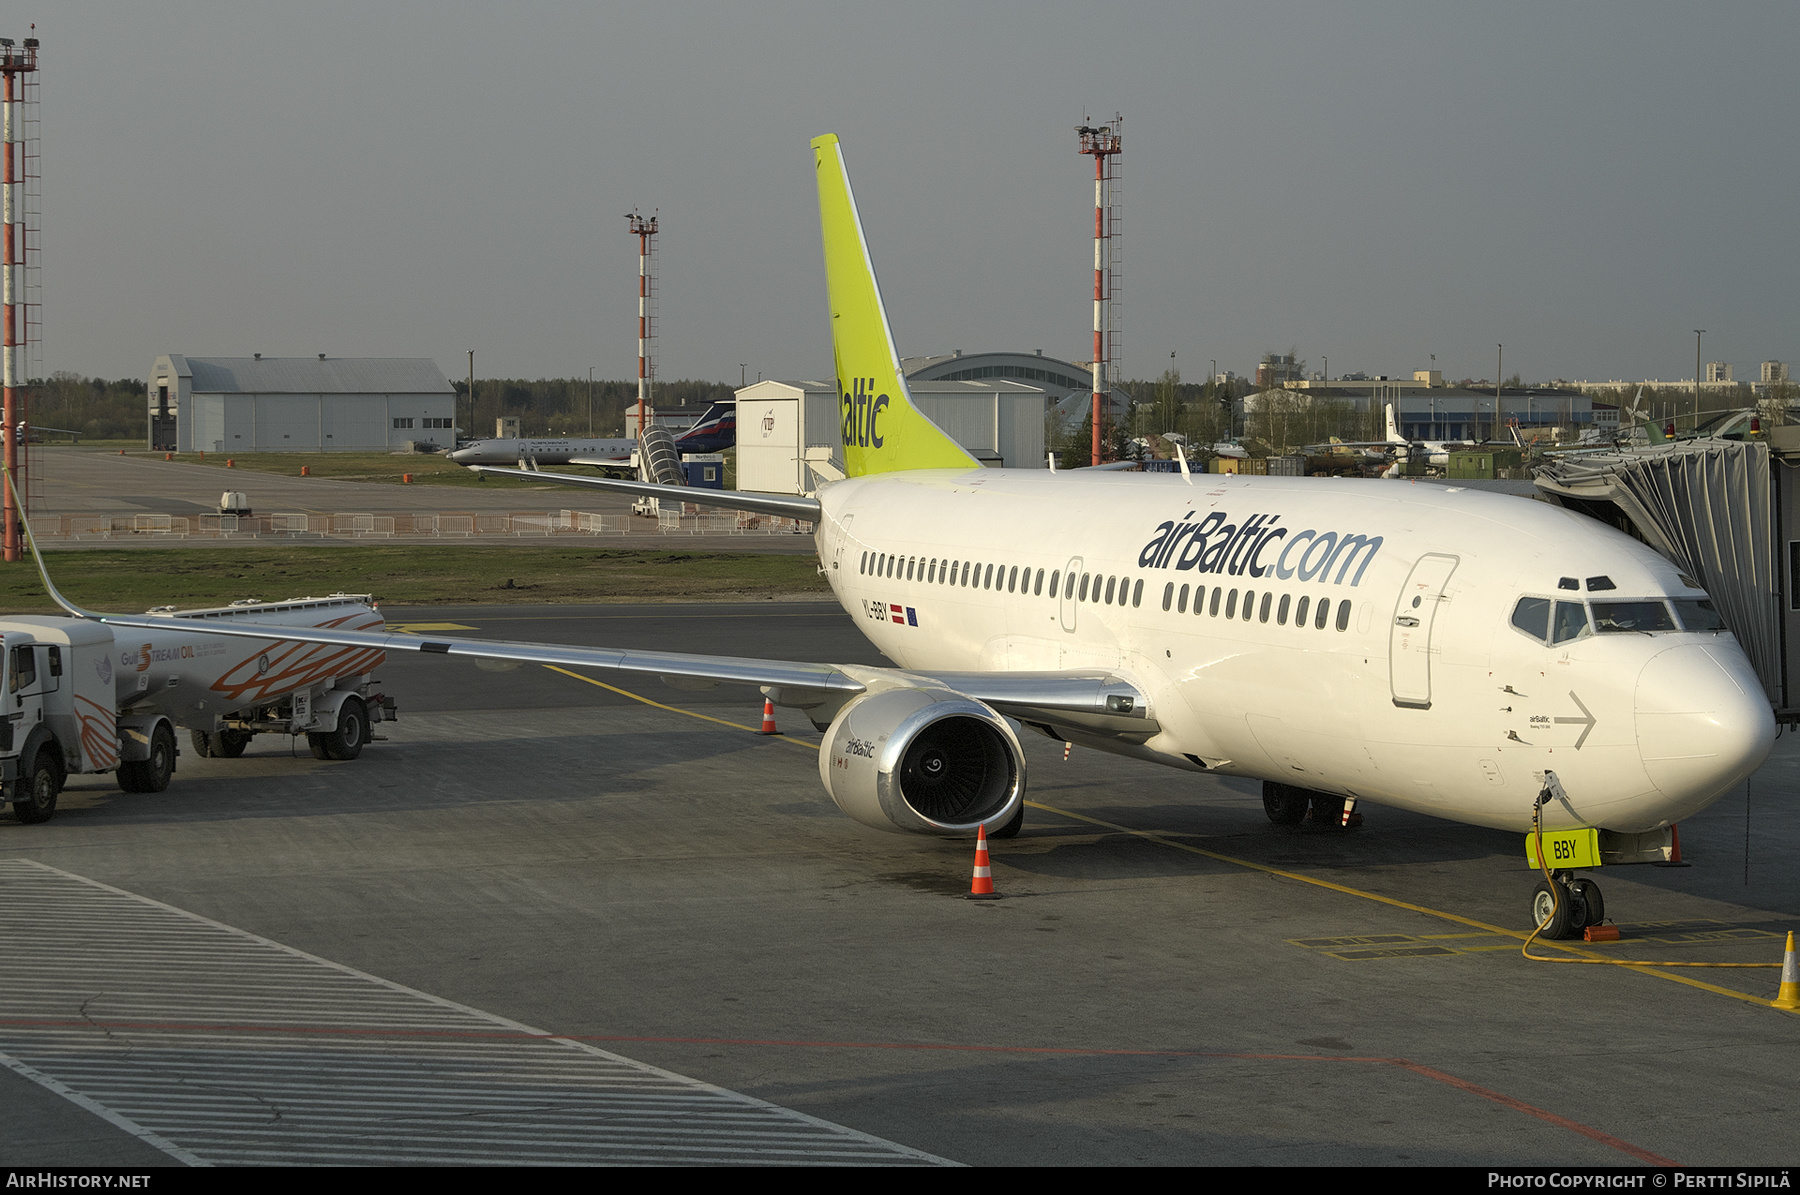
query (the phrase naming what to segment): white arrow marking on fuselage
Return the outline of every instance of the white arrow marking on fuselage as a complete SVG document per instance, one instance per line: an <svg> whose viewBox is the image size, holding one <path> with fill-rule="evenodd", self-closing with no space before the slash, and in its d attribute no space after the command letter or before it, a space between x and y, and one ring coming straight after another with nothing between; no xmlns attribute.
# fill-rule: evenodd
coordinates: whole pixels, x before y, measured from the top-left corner
<svg viewBox="0 0 1800 1195"><path fill-rule="evenodd" d="M1579 724L1585 727L1574 745L1574 749L1579 750L1597 722L1595 718L1574 692L1570 691L1569 695L1571 699L1581 711L1584 716L1580 718L1568 717L1555 717L1554 722L1560 724Z"/></svg>

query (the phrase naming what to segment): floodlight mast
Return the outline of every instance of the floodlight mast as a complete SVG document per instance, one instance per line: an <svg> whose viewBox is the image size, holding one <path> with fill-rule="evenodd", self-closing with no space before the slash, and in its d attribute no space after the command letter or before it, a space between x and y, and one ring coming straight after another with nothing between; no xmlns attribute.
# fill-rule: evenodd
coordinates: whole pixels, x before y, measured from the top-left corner
<svg viewBox="0 0 1800 1195"><path fill-rule="evenodd" d="M34 158L30 137L21 137L21 126L31 120L19 111L22 101L31 102L35 97L38 39L30 37L17 47L10 38L0 38L0 319L4 324L0 364L4 426L0 434L5 467L23 484L7 488L0 509L5 526L0 531L0 552L9 563L23 559L20 526L28 512L23 495L28 494L28 401L20 376L20 358L32 337L24 289L27 253L35 251L25 204L21 202L20 185L26 176L34 177L23 158Z"/></svg>
<svg viewBox="0 0 1800 1195"><path fill-rule="evenodd" d="M1113 192L1117 179L1117 158L1122 146L1122 117L1116 113L1112 123L1098 126L1077 126L1080 153L1094 157L1095 177L1094 266L1094 313L1092 373L1091 464L1097 465L1103 462L1103 405L1110 391L1108 364L1116 357L1117 330L1112 308L1117 257L1117 215Z"/></svg>
<svg viewBox="0 0 1800 1195"><path fill-rule="evenodd" d="M640 243L639 264L638 343L638 438L641 442L646 424L646 410L654 374L654 359L652 351L654 336L654 277L652 269L659 218L654 214L647 218L635 211L627 215L632 234L638 237Z"/></svg>

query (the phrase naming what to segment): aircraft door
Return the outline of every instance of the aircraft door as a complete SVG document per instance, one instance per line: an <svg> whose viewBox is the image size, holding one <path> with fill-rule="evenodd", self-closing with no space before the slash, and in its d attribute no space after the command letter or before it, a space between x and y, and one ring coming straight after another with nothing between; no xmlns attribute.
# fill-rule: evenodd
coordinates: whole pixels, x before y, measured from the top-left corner
<svg viewBox="0 0 1800 1195"><path fill-rule="evenodd" d="M1063 574L1058 595L1060 621L1062 629L1068 633L1074 633L1077 626L1078 597L1075 592L1076 580L1082 570L1084 559L1078 556L1070 559Z"/></svg>
<svg viewBox="0 0 1800 1195"><path fill-rule="evenodd" d="M1428 710L1431 705L1430 659L1432 652L1435 619L1448 581L1459 561L1459 557L1433 553L1424 556L1415 564L1399 596L1390 630L1390 670L1392 699L1395 706Z"/></svg>

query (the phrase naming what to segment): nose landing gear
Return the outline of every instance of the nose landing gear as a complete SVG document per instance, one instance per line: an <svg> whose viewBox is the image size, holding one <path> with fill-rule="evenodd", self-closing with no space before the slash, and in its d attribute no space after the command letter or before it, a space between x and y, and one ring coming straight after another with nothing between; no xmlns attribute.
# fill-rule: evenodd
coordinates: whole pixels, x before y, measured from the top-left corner
<svg viewBox="0 0 1800 1195"><path fill-rule="evenodd" d="M1589 878L1574 878L1568 871L1556 871L1549 880L1539 879L1531 898L1532 923L1540 928L1540 936L1552 939L1579 938L1586 927L1600 925L1604 919L1604 901L1597 883Z"/></svg>

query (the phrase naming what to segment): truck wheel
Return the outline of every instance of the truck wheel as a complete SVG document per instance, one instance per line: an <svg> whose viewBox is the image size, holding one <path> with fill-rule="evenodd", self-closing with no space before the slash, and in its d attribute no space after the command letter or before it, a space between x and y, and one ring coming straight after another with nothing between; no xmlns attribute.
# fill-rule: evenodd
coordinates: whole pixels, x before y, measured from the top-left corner
<svg viewBox="0 0 1800 1195"><path fill-rule="evenodd" d="M17 787L13 810L19 821L26 824L35 824L47 821L53 816L62 782L62 776L48 749L40 749Z"/></svg>
<svg viewBox="0 0 1800 1195"><path fill-rule="evenodd" d="M121 762L116 774L121 788L128 792L139 793L153 793L166 791L175 767L176 747L175 734L167 722L159 723L151 738L150 756L147 760Z"/></svg>
<svg viewBox="0 0 1800 1195"><path fill-rule="evenodd" d="M191 738L195 753L204 758L236 758L242 755L251 737L243 732L226 729L213 733L196 730L191 730Z"/></svg>
<svg viewBox="0 0 1800 1195"><path fill-rule="evenodd" d="M368 737L368 717L365 703L358 697L353 696L346 699L340 708L337 730L316 736L326 753L325 758L344 761L353 760L359 756Z"/></svg>

